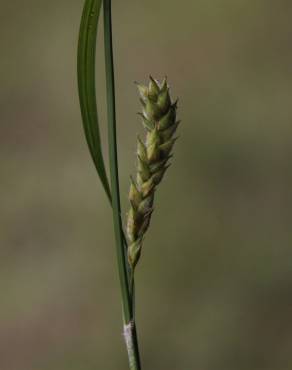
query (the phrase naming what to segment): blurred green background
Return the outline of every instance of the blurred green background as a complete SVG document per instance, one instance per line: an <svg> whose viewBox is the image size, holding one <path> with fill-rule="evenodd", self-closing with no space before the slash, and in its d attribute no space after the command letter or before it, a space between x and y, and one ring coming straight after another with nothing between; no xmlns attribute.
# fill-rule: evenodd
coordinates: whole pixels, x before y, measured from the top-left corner
<svg viewBox="0 0 292 370"><path fill-rule="evenodd" d="M143 257L137 271L137 318L144 370L292 370L292 201L291 197L292 129L292 6L290 0L187 0L182 2L161 0L133 1L113 0L113 11L122 206L126 212L129 174L134 172L136 137L141 125L136 113L140 108L134 81L146 82L149 73L160 79L167 74L174 97L179 96L180 138L175 148L175 158L157 194L155 214L144 246ZM82 129L77 93L76 70L76 48L83 0L31 0L15 2L1 0L0 32L1 46L1 108L0 161L1 165L0 258L0 370L127 370L127 360L122 337L121 307L110 210L88 153ZM104 66L100 31L98 53L98 100L102 125L105 129Z"/></svg>

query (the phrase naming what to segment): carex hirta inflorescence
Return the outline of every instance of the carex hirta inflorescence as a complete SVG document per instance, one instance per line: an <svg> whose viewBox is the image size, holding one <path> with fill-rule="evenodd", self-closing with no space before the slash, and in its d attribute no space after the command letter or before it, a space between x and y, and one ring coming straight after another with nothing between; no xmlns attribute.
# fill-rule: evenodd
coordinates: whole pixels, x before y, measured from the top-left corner
<svg viewBox="0 0 292 370"><path fill-rule="evenodd" d="M149 226L151 217L153 210L154 194L157 186L161 181L167 168L169 167L169 159L172 157L171 152L176 139L174 136L179 123L176 119L177 102L172 102L169 91L169 87L166 78L160 83L150 76L150 81L148 86L137 84L141 98L142 110L141 116L143 125L146 130L146 137L145 142L138 136L137 151L137 174L135 179L131 177L131 182L129 194L130 208L127 217L128 258L131 268L134 269L140 257L143 240L145 234Z"/></svg>

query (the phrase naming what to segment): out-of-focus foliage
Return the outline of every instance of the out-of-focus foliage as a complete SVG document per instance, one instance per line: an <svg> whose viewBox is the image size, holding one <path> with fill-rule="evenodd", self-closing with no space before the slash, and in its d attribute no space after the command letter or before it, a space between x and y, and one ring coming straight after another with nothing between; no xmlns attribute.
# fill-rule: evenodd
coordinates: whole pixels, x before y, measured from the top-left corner
<svg viewBox="0 0 292 370"><path fill-rule="evenodd" d="M286 370L291 366L292 326L292 253L291 202L292 68L291 27L292 9L290 1L253 0L191 0L183 1L148 0L144 1L114 1L113 13L116 65L121 187L126 210L129 175L134 171L134 154L140 122L136 114L140 107L133 81L146 82L150 73L160 78L168 74L172 87L172 95L180 97L179 112L182 122L172 167L157 193L155 214L143 250L143 258L137 274L137 315L144 368L154 370ZM109 370L128 369L122 340L119 293L110 210L88 153L83 133L78 103L76 72L76 52L82 1L45 1L27 0L20 9L17 3L1 0L1 46L0 131L1 192L0 231L0 370ZM99 93L100 123L105 128L104 96ZM100 54L98 68L104 68Z"/></svg>

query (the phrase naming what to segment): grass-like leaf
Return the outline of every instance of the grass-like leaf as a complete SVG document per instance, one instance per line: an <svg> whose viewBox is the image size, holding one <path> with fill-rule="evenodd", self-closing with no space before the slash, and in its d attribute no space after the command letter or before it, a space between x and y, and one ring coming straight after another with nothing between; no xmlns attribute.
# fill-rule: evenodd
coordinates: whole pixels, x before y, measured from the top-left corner
<svg viewBox="0 0 292 370"><path fill-rule="evenodd" d="M95 79L95 66L96 46L97 28L102 0L86 0L84 5L79 34L78 53L77 69L78 73L78 85L80 105L84 130L89 150L96 168L98 174L109 201L111 202L111 193L105 167L102 151L99 126L96 100Z"/></svg>

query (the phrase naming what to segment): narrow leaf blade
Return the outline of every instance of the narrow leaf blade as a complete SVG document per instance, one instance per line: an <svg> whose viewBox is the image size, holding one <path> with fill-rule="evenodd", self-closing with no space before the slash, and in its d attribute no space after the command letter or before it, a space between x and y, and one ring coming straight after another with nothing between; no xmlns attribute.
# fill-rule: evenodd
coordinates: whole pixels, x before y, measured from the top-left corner
<svg viewBox="0 0 292 370"><path fill-rule="evenodd" d="M89 150L102 184L108 198L111 203L111 194L103 157L102 152L98 117L96 99L95 76L95 64L96 48L97 28L102 0L85 0L81 22L80 26L78 48L77 65L79 99L84 131Z"/></svg>

